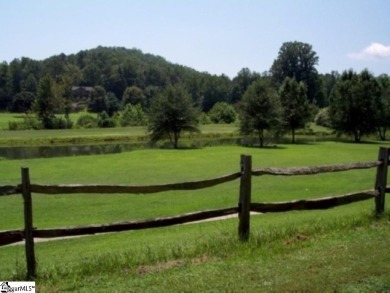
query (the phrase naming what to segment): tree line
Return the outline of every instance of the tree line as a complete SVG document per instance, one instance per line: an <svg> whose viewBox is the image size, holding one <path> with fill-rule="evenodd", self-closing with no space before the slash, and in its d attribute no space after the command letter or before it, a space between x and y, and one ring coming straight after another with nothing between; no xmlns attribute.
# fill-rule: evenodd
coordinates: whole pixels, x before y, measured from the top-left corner
<svg viewBox="0 0 390 293"><path fill-rule="evenodd" d="M0 110L15 112L33 112L38 121L27 115L26 118L33 128L68 128L74 126L69 119L69 113L85 108L98 116L85 115L76 123L81 127L105 127L149 124L153 141L167 135L176 147L181 131L197 131L198 123L233 123L238 117L241 134L257 134L261 146L264 145L265 134L291 131L293 142L296 130L314 118L318 124L332 128L338 133L352 135L356 141L360 141L362 136L376 131L381 139L385 139L387 129L390 124L390 80L388 75L373 76L367 69L358 74L351 70L319 74L316 68L320 59L310 44L295 41L283 43L269 71L258 73L243 67L232 80L225 75L213 75L169 62L161 57L143 53L139 50L114 47L100 47L70 55L60 54L41 61L33 60L25 57L0 64ZM171 127L167 124L176 113L177 118ZM60 113L65 114L65 119L56 117Z"/></svg>

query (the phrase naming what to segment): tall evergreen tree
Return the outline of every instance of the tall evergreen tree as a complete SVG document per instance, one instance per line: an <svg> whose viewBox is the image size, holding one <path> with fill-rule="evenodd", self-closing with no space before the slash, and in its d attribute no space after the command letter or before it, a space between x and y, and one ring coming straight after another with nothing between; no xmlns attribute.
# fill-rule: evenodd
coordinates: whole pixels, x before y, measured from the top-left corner
<svg viewBox="0 0 390 293"><path fill-rule="evenodd" d="M245 93L240 104L240 132L245 135L255 133L258 135L260 148L264 146L265 131L277 127L280 121L279 119L280 115L280 105L277 93L267 80L259 79L251 84Z"/></svg>
<svg viewBox="0 0 390 293"><path fill-rule="evenodd" d="M0 110L6 110L10 105L12 101L10 80L11 80L10 76L9 67L7 63L6 62L2 62L1 64L0 62Z"/></svg>
<svg viewBox="0 0 390 293"><path fill-rule="evenodd" d="M379 108L377 112L377 119L378 117L377 125L377 129L379 136L382 141L386 140L386 133L390 126L390 77L384 74L377 78L380 88L380 93Z"/></svg>
<svg viewBox="0 0 390 293"><path fill-rule="evenodd" d="M170 86L152 101L149 117L149 130L151 133L151 141L155 142L168 137L174 148L178 149L178 142L183 132L199 132L198 123L200 111L195 107L191 97L185 89L181 86Z"/></svg>
<svg viewBox="0 0 390 293"><path fill-rule="evenodd" d="M246 91L253 81L260 78L260 76L258 73L254 72L247 68L244 68L238 72L237 76L233 78L232 83L232 87L231 102L234 103L238 102L242 97Z"/></svg>
<svg viewBox="0 0 390 293"><path fill-rule="evenodd" d="M50 129L54 128L55 120L55 107L56 109L55 100L55 96L53 92L53 80L49 75L45 75L45 76L41 78L38 88L37 93L36 108L38 117L42 124L45 129Z"/></svg>
<svg viewBox="0 0 390 293"><path fill-rule="evenodd" d="M292 143L295 143L295 130L304 127L308 121L310 117L309 106L307 99L306 92L306 85L302 82L297 82L296 78L291 78L287 77L283 83L280 90L280 96L282 108L282 120L284 128L291 131L292 139Z"/></svg>
<svg viewBox="0 0 390 293"><path fill-rule="evenodd" d="M92 91L89 97L88 102L88 110L89 112L100 113L107 110L108 109L108 105L107 94L104 88L100 86L95 86Z"/></svg>
<svg viewBox="0 0 390 293"><path fill-rule="evenodd" d="M363 135L369 134L375 131L378 121L377 113L380 106L380 90L379 85L373 75L366 70L363 71L359 74L351 70L342 73L341 77L337 82L331 96L330 106L329 111L332 123L332 127L339 133L343 133L349 135L353 135L355 142L360 142Z"/></svg>

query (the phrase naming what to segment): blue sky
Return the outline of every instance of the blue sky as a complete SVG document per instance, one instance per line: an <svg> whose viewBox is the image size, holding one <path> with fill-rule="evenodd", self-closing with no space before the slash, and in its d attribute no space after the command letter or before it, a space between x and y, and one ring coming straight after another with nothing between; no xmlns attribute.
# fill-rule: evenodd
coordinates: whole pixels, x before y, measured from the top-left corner
<svg viewBox="0 0 390 293"><path fill-rule="evenodd" d="M335 70L342 71L350 68L358 71L367 68L376 75L385 73L390 75L390 0L206 0L0 0L0 61L11 62L14 58L27 57L40 60L61 53L70 54L99 46L117 46L140 49L144 52L159 55L171 62L187 66L214 74L225 74L233 78L244 66L258 72L268 71L282 44L289 41L299 41L311 44L319 57L318 72L325 73Z"/></svg>

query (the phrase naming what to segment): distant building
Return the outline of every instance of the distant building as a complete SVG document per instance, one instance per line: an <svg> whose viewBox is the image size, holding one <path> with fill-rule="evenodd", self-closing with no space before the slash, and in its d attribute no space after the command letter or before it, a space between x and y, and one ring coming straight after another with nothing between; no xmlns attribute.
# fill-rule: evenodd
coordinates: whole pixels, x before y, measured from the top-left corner
<svg viewBox="0 0 390 293"><path fill-rule="evenodd" d="M93 89L93 87L81 86L72 86L72 93L74 97L83 98L88 98Z"/></svg>
<svg viewBox="0 0 390 293"><path fill-rule="evenodd" d="M71 111L73 112L77 112L82 111L87 108L87 102L90 95L93 90L93 87L81 86L72 86L72 91L73 101L71 104Z"/></svg>

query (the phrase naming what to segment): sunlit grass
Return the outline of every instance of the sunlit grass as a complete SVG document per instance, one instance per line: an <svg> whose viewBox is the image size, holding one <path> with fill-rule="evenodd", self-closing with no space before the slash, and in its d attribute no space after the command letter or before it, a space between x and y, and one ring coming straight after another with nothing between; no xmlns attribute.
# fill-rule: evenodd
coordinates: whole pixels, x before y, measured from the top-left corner
<svg viewBox="0 0 390 293"><path fill-rule="evenodd" d="M99 128L85 129L74 128L72 129L48 130L24 130L12 131L8 130L8 125L9 121L22 121L24 114L4 113L0 113L0 145L6 145L10 146L17 145L38 145L69 144L98 143L113 142L117 141L122 142L129 142L148 141L148 137L149 133L147 127L142 126L132 127ZM200 126L201 134L194 137L211 137L215 138L229 136L230 137L237 135L237 126L233 124L211 124ZM86 113L83 112L79 113L71 113L70 118L75 124L79 116ZM192 136L184 132L184 139Z"/></svg>
<svg viewBox="0 0 390 293"><path fill-rule="evenodd" d="M339 143L323 143L314 145L282 145L274 149L247 148L227 146L190 150L140 150L120 154L43 159L17 160L1 160L2 175L0 180L2 184L20 184L20 166L30 167L31 182L39 184L117 184L138 185L159 184L192 181L214 178L239 171L240 154L244 153L252 155L254 168L263 167L307 166L362 161L372 161L376 159L379 145L371 144L358 145ZM81 195L46 195L34 194L35 224L39 227L78 225L167 216L200 210L235 206L238 200L239 179L229 183L206 189L195 191L179 191L148 195L101 195L97 194ZM374 186L375 169L363 170L313 176L283 177L262 176L253 178L253 201L281 201L305 198L312 198L370 189ZM18 228L21 222L22 206L20 196L15 195L0 198L0 202L7 207L9 215L0 222L0 229Z"/></svg>
<svg viewBox="0 0 390 293"><path fill-rule="evenodd" d="M389 265L390 261L386 239L390 237L388 226L389 216L388 212L379 222L373 217L374 201L370 200L325 211L305 211L252 216L251 221L251 236L248 243L239 243L237 235L237 219L138 231L93 236L36 244L39 277L36 283L41 292L79 291L84 292L107 290L106 282L116 282L118 292L181 292L206 291L211 288L215 291L252 292L285 292L289 290L319 292L363 288L365 292L386 291L390 286ZM53 184L67 183L132 184L156 184L207 179L239 171L240 154L252 154L253 167L266 167L307 166L376 160L380 143L358 144L328 142L314 144L282 145L266 149L232 146L179 150L141 150L113 155L21 160L0 160L1 173L0 184L16 184L20 182L20 166L29 166L32 183ZM34 226L40 228L104 223L171 215L210 208L236 206L238 201L239 180L205 190L167 192L151 195L33 195L34 215ZM375 168L314 176L280 177L262 176L253 178L252 201L277 201L333 195L374 188ZM23 246L0 247L0 279L23 279L25 270ZM0 197L0 206L6 207L7 215L0 222L0 230L21 228L23 224L22 215L22 200L20 195Z"/></svg>

